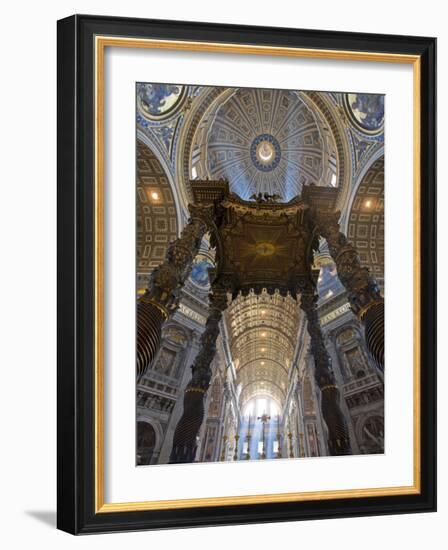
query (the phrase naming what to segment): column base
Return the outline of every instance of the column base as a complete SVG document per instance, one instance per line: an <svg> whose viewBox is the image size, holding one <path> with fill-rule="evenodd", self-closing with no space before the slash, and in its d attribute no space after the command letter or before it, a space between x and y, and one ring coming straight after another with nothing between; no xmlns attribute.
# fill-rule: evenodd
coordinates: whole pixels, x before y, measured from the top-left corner
<svg viewBox="0 0 448 550"><path fill-rule="evenodd" d="M322 415L328 429L328 449L331 456L350 455L352 454L348 430L344 417L339 405L339 390L334 386L328 386L321 389L322 403Z"/></svg>
<svg viewBox="0 0 448 550"><path fill-rule="evenodd" d="M190 463L194 462L195 457L197 448L197 444L193 446L179 446L173 447L169 462L170 464L185 463Z"/></svg>
<svg viewBox="0 0 448 550"><path fill-rule="evenodd" d="M137 303L137 342L136 346L137 350L137 378L140 378L151 364L160 346L162 326L165 321L167 316L162 307L147 299L143 296Z"/></svg>
<svg viewBox="0 0 448 550"><path fill-rule="evenodd" d="M176 428L173 439L173 446L170 457L169 463L190 463L194 461L197 447L197 442L196 438L204 418L204 390L197 388L187 388L184 397L184 409L183 414Z"/></svg>

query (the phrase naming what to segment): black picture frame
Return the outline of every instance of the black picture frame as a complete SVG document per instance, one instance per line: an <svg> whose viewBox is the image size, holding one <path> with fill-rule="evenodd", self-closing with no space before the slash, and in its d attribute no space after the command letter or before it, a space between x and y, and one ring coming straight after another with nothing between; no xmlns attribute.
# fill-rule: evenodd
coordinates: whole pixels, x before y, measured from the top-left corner
<svg viewBox="0 0 448 550"><path fill-rule="evenodd" d="M219 525L424 512L436 511L436 133L436 42L434 38L245 26L78 15L58 21L58 367L58 464L57 527L72 534ZM410 55L420 57L421 85L420 89L421 151L420 175L421 219L421 316L420 320L421 348L421 435L420 442L421 474L419 494L362 497L326 500L151 510L120 511L95 513L95 431L94 324L95 196L94 43L96 35L241 44Z"/></svg>

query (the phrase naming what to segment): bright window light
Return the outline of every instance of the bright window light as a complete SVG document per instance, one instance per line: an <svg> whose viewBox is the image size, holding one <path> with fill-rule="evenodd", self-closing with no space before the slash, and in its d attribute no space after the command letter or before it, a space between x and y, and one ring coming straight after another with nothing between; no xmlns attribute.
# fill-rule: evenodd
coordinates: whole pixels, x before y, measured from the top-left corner
<svg viewBox="0 0 448 550"><path fill-rule="evenodd" d="M270 398L260 397L255 397L250 400L243 408L243 416L256 416L257 418L265 414L271 417L271 421L280 414L280 409L278 405L274 400Z"/></svg>
<svg viewBox="0 0 448 550"><path fill-rule="evenodd" d="M266 409L266 399L258 399L257 402L257 415L260 416L265 413L267 412Z"/></svg>

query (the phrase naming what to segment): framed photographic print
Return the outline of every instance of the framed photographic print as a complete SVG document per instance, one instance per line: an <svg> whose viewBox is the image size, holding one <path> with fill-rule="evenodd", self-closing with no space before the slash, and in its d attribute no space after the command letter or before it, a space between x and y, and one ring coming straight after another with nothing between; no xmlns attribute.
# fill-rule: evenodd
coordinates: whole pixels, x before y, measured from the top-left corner
<svg viewBox="0 0 448 550"><path fill-rule="evenodd" d="M427 38L72 15L58 23L58 527L73 534L430 511L436 510L435 396L435 39Z"/></svg>

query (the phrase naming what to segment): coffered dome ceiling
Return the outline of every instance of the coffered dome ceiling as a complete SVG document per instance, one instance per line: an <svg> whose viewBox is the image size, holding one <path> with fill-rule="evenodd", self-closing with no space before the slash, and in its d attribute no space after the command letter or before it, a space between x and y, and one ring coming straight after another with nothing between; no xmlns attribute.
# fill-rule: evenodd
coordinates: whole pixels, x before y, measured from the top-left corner
<svg viewBox="0 0 448 550"><path fill-rule="evenodd" d="M310 183L326 185L324 180L327 176L326 166L330 153L327 149L328 142L322 139L317 120L302 98L295 92L279 90L247 89L234 89L229 96L216 106L214 112L209 115L197 135L192 157L193 175L215 179L225 178L229 183L232 191L247 200L260 192L279 195L281 201L287 202L301 192L302 186Z"/></svg>

